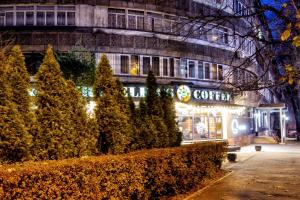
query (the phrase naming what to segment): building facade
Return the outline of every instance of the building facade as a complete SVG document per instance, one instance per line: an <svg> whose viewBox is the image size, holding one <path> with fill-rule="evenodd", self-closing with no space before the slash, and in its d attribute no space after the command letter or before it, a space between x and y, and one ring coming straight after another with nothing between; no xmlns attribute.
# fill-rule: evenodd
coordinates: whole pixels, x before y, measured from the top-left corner
<svg viewBox="0 0 300 200"><path fill-rule="evenodd" d="M43 53L48 44L52 44L56 52L65 52L77 46L81 46L93 53L97 63L103 54L107 54L114 73L123 83L127 91L137 101L145 95L145 81L149 70L153 71L157 78L159 85L166 86L173 92L179 128L183 133L183 141L187 143L205 140L227 140L233 144L249 143L255 132L270 128L269 118L265 118L266 114L255 108L263 103L274 103L276 99L270 90L235 93L232 83L242 86L254 79L260 71L258 64L254 60L251 67L244 69L232 69L236 65L255 53L256 44L248 38L238 37L245 32L249 23L256 23L254 18L236 20L234 26L228 22L218 25L199 20L190 21L191 18L197 19L198 14L207 15L220 12L230 15L246 15L252 13L251 9L247 9L251 2L240 0L179 0L165 1L143 0L20 0L1 1L0 8L0 29L2 42L12 38L15 43L20 44L26 56L27 68L33 75L37 70ZM87 87L84 96L91 96L91 90Z"/></svg>

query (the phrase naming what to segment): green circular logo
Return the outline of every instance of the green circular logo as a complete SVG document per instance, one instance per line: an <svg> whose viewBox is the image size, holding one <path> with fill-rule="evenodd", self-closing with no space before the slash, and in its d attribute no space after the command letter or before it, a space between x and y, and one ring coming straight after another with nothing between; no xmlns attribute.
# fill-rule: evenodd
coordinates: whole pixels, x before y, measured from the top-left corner
<svg viewBox="0 0 300 200"><path fill-rule="evenodd" d="M191 99L191 90L188 86L184 85L180 85L178 88L176 93L179 100L186 103L187 102Z"/></svg>

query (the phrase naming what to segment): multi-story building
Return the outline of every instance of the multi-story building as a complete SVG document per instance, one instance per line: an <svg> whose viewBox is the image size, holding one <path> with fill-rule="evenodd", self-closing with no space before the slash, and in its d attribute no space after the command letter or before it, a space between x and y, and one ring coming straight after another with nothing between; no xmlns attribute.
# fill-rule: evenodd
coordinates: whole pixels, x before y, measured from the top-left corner
<svg viewBox="0 0 300 200"><path fill-rule="evenodd" d="M145 95L145 82L147 74L152 69L160 85L168 86L174 94L175 104L179 127L183 134L183 142L192 142L202 140L227 140L231 143L248 143L255 132L269 127L265 114L259 110L260 117L255 118L254 110L262 103L270 103L275 101L271 91L234 93L232 83L241 87L255 78L259 70L254 59L251 68L233 68L255 52L255 43L249 39L237 36L247 31L246 19L255 24L255 19L251 18L236 20L233 26L231 22L218 25L199 19L189 24L189 17L196 17L200 14L212 14L220 11L228 15L242 15L251 13L251 9L246 9L251 1L241 0L173 0L165 1L143 0L14 0L2 1L0 6L0 27L2 40L13 38L15 43L20 44L26 56L27 68L33 75L37 70L43 53L48 44L52 44L57 52L65 52L77 45L83 46L94 54L97 62L104 53L108 56L114 73L123 83L127 90L136 101ZM84 95L90 95L89 91Z"/></svg>

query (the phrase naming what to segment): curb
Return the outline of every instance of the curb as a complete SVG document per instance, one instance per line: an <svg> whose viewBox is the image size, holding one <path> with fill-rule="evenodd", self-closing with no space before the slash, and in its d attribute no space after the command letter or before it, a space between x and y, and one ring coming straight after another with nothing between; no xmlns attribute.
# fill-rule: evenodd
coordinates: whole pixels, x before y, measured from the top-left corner
<svg viewBox="0 0 300 200"><path fill-rule="evenodd" d="M219 182L232 174L234 171L231 171L222 177L212 182L208 185L201 189L189 196L183 199L184 200L191 200L202 193L204 191L213 185Z"/></svg>

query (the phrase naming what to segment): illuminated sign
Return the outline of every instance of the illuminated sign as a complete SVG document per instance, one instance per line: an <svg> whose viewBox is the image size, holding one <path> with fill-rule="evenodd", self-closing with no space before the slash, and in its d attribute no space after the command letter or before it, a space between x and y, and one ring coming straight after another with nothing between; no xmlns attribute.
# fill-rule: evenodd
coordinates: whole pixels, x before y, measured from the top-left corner
<svg viewBox="0 0 300 200"><path fill-rule="evenodd" d="M224 91L215 90L207 89L202 89L190 87L186 85L179 85L181 86L176 86L173 88L170 87L166 89L171 95L173 98L176 94L176 96L180 101L186 103L190 101L190 100L199 101L219 101L228 102L233 100L232 98L232 94L228 92ZM130 96L134 98L142 98L146 97L147 88L144 86L134 86L128 85L130 86L124 86L124 92L126 96ZM92 87L87 87L83 86L85 87L78 87L78 89L82 94L82 96L87 97L93 97L93 91ZM36 96L37 92L34 88L33 88L29 90L29 94L32 96ZM157 92L159 95L160 91L159 87Z"/></svg>
<svg viewBox="0 0 300 200"><path fill-rule="evenodd" d="M184 85L180 85L182 86L179 86L176 93L179 100L186 103L187 102L191 99L191 91L189 87Z"/></svg>

